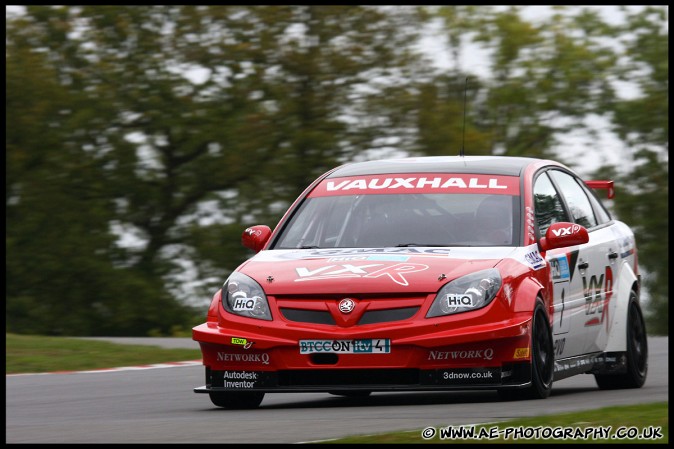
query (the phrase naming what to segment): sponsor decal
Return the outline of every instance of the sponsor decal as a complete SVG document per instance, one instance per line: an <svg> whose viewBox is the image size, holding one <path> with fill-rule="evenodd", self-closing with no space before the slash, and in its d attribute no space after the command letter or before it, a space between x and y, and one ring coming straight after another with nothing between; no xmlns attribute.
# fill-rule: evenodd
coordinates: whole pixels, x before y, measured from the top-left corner
<svg viewBox="0 0 674 449"><path fill-rule="evenodd" d="M445 300L448 307L474 307L473 298L471 295L459 294L445 294Z"/></svg>
<svg viewBox="0 0 674 449"><path fill-rule="evenodd" d="M346 178L335 178L323 180L308 196L313 197L352 194L356 195L365 193L372 194L411 193L483 193L515 195L519 194L519 178L510 176L500 176L457 174L446 175L434 174L430 175L418 174L405 175L398 176L374 175Z"/></svg>
<svg viewBox="0 0 674 449"><path fill-rule="evenodd" d="M247 228L244 232L249 235L252 236L254 235L259 236L261 235L261 231L260 230L256 230L251 228Z"/></svg>
<svg viewBox="0 0 674 449"><path fill-rule="evenodd" d="M312 270L305 267L299 267L295 269L299 278L294 282L328 279L354 278L378 278L383 276L387 276L396 283L403 286L408 286L409 284L405 276L411 273L423 271L429 269L428 265L411 263L401 263L385 267L385 264L375 264L357 265L351 264L329 265L317 268Z"/></svg>
<svg viewBox="0 0 674 449"><path fill-rule="evenodd" d="M270 356L266 353L232 353L218 352L215 360L223 362L248 363L268 365L270 361Z"/></svg>
<svg viewBox="0 0 674 449"><path fill-rule="evenodd" d="M551 271L553 282L559 282L566 281L570 279L570 273L567 259L565 255L563 256L557 257L550 259Z"/></svg>
<svg viewBox="0 0 674 449"><path fill-rule="evenodd" d="M528 266L529 266L535 270L539 270L545 266L544 260L537 249L525 253L524 258Z"/></svg>
<svg viewBox="0 0 674 449"><path fill-rule="evenodd" d="M529 358L530 351L531 350L527 347L523 348L516 348L514 352L513 358L516 359L520 359Z"/></svg>
<svg viewBox="0 0 674 449"><path fill-rule="evenodd" d="M576 224L574 224L574 225L563 228L552 229L552 233L557 237L575 234L576 233L580 230L580 226Z"/></svg>
<svg viewBox="0 0 674 449"><path fill-rule="evenodd" d="M438 370L438 382L445 384L465 384L500 383L501 376L501 372L500 368L456 368L458 369L444 370Z"/></svg>
<svg viewBox="0 0 674 449"><path fill-rule="evenodd" d="M390 353L391 348L390 339L360 339L356 340L299 340L300 354L323 353L338 353L361 354L386 353Z"/></svg>
<svg viewBox="0 0 674 449"><path fill-rule="evenodd" d="M491 347L483 350L468 350L446 351L429 351L428 360L469 360L473 359L488 360L493 360L494 351Z"/></svg>
<svg viewBox="0 0 674 449"><path fill-rule="evenodd" d="M338 307L341 312L347 314L353 311L356 305L354 300L350 298L344 298L338 303Z"/></svg>
<svg viewBox="0 0 674 449"><path fill-rule="evenodd" d="M384 248L348 248L285 250L262 251L253 258L252 262L269 262L273 263L288 260L309 260L324 259L329 262L358 261L369 260L365 257L383 255L406 255L411 261L414 256L438 259L473 259L478 258L501 259L512 255L516 250L510 247L495 247L483 248L479 247L465 248L456 247L452 248L442 247L386 247ZM377 261L374 257L372 260Z"/></svg>
<svg viewBox="0 0 674 449"><path fill-rule="evenodd" d="M350 257L363 256L374 257L370 260L383 260L375 258L378 256L391 254L394 255L416 255L431 256L438 255L446 257L452 251L448 248L355 248L337 248L335 249L319 249L308 251L303 251L299 253L294 251L288 252L289 258L321 258L330 256L337 257ZM361 260L369 260L367 259L358 259Z"/></svg>
<svg viewBox="0 0 674 449"><path fill-rule="evenodd" d="M380 255L362 256L351 256L333 257L328 259L329 262L335 262L358 261L386 261L401 262L405 262L409 260L410 256L403 255L381 254Z"/></svg>
<svg viewBox="0 0 674 449"><path fill-rule="evenodd" d="M245 292L238 291L231 295L233 299L232 308L235 311L253 311L255 307L257 301L257 297L252 297L254 298L247 297Z"/></svg>
<svg viewBox="0 0 674 449"><path fill-rule="evenodd" d="M246 349L249 349L254 343L255 342L250 342L246 340L248 339L236 337L232 337L230 342L234 345L243 346L245 350Z"/></svg>
<svg viewBox="0 0 674 449"><path fill-rule="evenodd" d="M250 389L255 387L255 383L258 379L258 373L254 372L238 371L224 371L223 376L224 382L222 387L227 388Z"/></svg>
<svg viewBox="0 0 674 449"><path fill-rule="evenodd" d="M588 279L584 276L582 277L583 287L583 291L586 303L585 314L589 317L585 323L585 327L600 325L605 322L607 332L609 327L609 304L613 293L612 288L613 279L612 274L612 270L610 266L605 266L605 273L598 277L593 275ZM599 314L599 316L594 315Z"/></svg>

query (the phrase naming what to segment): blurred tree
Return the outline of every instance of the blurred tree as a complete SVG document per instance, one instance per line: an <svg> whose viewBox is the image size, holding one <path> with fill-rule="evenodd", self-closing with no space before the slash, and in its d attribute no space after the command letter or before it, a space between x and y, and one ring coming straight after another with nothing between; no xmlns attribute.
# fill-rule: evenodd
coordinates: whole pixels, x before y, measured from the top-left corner
<svg viewBox="0 0 674 449"><path fill-rule="evenodd" d="M249 254L238 242L245 223L279 218L280 212L321 172L354 155L372 139L380 125L372 116L369 123L356 121L366 116L360 107L372 93L363 89L372 79L402 72L412 60L404 49L417 30L414 8L395 7L391 10L362 6L78 6L28 6L24 15L7 23L8 102L7 143L8 277L14 277L8 292L8 323L20 316L48 315L51 319L40 330L46 333L100 333L116 324L120 332L169 328L185 319L173 295L196 293L182 291L186 270L208 283L196 292L202 308L230 271ZM41 283L29 269L41 247ZM99 316L107 316L106 325L84 322ZM16 323L13 331L34 331Z"/></svg>
<svg viewBox="0 0 674 449"><path fill-rule="evenodd" d="M104 161L92 148L97 136L84 126L95 107L85 96L62 81L47 53L35 51L35 35L25 34L19 23L11 23L7 28L13 42L7 47L6 86L6 330L10 332L61 335L145 335L148 329L169 330L171 324L186 323L187 311L164 292L160 282L115 266L118 253L109 230L111 221L115 216L109 189L104 174ZM40 30L40 37L54 41L60 36ZM55 11L51 20L59 21L63 17Z"/></svg>
<svg viewBox="0 0 674 449"><path fill-rule="evenodd" d="M350 161L365 149L378 150L393 127L394 138L400 129L390 126L405 110L394 102L382 102L380 98L385 91L388 97L403 95L414 73L422 72L409 44L418 37L420 18L415 7L321 6L248 7L255 26L247 40L248 49L253 56L250 68L264 78L257 93L265 109L265 115L272 124L267 130L273 156L261 169L262 180L266 181L271 196L260 190L260 178L250 178L252 182L242 185L249 199L255 201L252 211L257 216L278 219L280 214L317 176L343 162Z"/></svg>
<svg viewBox="0 0 674 449"><path fill-rule="evenodd" d="M452 109L447 120L419 125L421 135L436 136L442 134L450 115L454 117L451 138L446 139L445 146L451 145L452 151L439 151L437 144L423 150L432 154L456 154L462 137L460 128L464 83L455 81L469 76L466 136L467 154L505 154L513 156L554 157L571 165L575 163L566 154L554 154L565 134L579 128L588 128L585 121L588 114L596 113L603 95L610 87L606 77L616 62L616 55L604 38L609 29L595 12L583 11L575 15L567 14L564 7L551 7L555 12L548 18L541 17L536 22L523 19L522 6L500 7L458 6L442 6L434 13L442 21L455 67L449 74L436 77L436 92L446 91L453 92L452 102L440 101ZM488 52L486 63L490 75L486 78L471 72L471 58L462 58L463 52L478 49ZM469 67L461 67L464 60L468 61Z"/></svg>
<svg viewBox="0 0 674 449"><path fill-rule="evenodd" d="M621 81L636 84L637 94L625 99L618 95L611 97L615 101L607 102L607 107L614 115L615 131L630 149L625 166L603 169L598 175L612 173L622 187L615 197L615 208L618 215L633 227L639 249L639 262L645 272L643 285L647 291L650 302L647 314L649 333L668 334L668 287L669 283L668 248L669 219L668 210L668 59L668 8L663 6L652 6L636 12L625 10L627 21L616 29L625 50L615 78Z"/></svg>

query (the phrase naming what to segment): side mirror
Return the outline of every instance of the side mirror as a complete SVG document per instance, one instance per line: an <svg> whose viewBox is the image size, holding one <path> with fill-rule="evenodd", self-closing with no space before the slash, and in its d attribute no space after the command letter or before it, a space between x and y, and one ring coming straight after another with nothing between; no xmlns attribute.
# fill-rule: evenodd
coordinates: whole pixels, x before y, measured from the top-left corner
<svg viewBox="0 0 674 449"><path fill-rule="evenodd" d="M265 225L258 225L247 228L243 231L241 241L242 245L258 253L265 245L271 236L271 229Z"/></svg>
<svg viewBox="0 0 674 449"><path fill-rule="evenodd" d="M559 222L551 225L547 231L545 237L541 238L539 243L541 251L546 251L552 249L578 245L586 243L589 241L589 236L586 228L577 224L566 222Z"/></svg>

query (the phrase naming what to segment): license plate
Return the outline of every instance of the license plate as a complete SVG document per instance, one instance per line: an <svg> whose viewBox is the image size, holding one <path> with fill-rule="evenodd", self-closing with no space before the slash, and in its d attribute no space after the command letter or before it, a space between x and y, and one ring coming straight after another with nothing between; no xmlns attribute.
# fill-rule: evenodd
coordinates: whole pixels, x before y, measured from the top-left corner
<svg viewBox="0 0 674 449"><path fill-rule="evenodd" d="M355 340L299 340L300 354L323 353L338 353L361 354L390 353L390 339L359 339Z"/></svg>

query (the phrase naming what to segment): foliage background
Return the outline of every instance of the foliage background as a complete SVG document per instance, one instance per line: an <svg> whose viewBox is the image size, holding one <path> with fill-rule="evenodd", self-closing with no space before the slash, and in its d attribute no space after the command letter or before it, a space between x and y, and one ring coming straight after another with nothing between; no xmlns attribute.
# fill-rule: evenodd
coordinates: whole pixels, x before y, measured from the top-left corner
<svg viewBox="0 0 674 449"><path fill-rule="evenodd" d="M391 156L457 154L463 143L464 91L467 99L465 146L470 154L499 154L555 158L586 175L615 178L618 193L610 209L636 231L648 303L650 333L668 332L668 6L623 7L622 21L607 21L600 7L551 7L549 15L532 19L524 7L456 6L280 6L28 6L6 17L6 331L50 335L171 335L185 331L202 320L209 299L228 274L250 255L239 243L242 228L259 223L275 224L287 206L318 175L342 162ZM448 65L441 70L419 43L431 28L439 31ZM590 158L602 152L600 133L609 131L620 144L615 164L600 156L601 165L588 174ZM581 158L568 149L569 137L582 131L589 138ZM487 71L472 66L474 49L485 50Z"/></svg>

